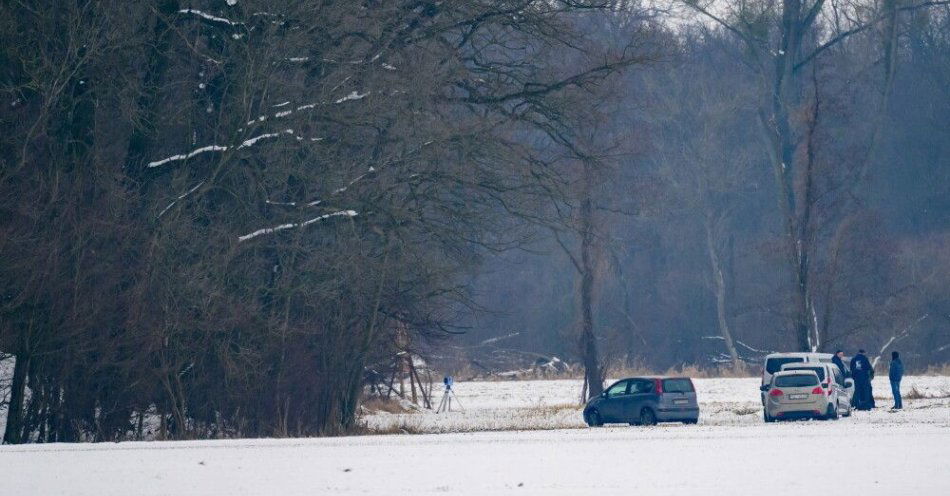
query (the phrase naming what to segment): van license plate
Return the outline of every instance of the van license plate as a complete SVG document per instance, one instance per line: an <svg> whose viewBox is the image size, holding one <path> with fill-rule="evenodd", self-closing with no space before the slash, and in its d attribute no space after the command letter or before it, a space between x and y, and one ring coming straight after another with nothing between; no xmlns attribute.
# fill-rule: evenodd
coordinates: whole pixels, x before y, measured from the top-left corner
<svg viewBox="0 0 950 496"><path fill-rule="evenodd" d="M674 402L672 403L679 405L688 403L688 400L686 399L676 399L672 401Z"/></svg>
<svg viewBox="0 0 950 496"><path fill-rule="evenodd" d="M808 395L806 394L793 394L789 395L789 400L799 400L806 399Z"/></svg>

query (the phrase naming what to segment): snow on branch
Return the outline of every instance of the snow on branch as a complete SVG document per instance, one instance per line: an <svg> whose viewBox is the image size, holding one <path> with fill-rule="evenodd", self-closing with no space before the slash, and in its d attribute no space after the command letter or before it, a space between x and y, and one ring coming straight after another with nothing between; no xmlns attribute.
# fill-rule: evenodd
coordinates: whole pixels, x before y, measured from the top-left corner
<svg viewBox="0 0 950 496"><path fill-rule="evenodd" d="M318 199L307 202L287 201L276 201L268 199L265 199L265 203L271 205L289 207L312 207L317 206L323 203L323 200ZM331 192L330 195L338 195L348 190L349 188L369 175L376 172L376 167L370 166L366 173L361 174L352 180L345 186L336 189ZM313 137L312 140L316 140Z"/></svg>
<svg viewBox="0 0 950 496"><path fill-rule="evenodd" d="M183 199L195 191L206 182L203 180L187 191L179 196L165 207L156 217L156 219L160 218L179 201Z"/></svg>
<svg viewBox="0 0 950 496"><path fill-rule="evenodd" d="M881 348L878 355L872 360L872 368L876 366L880 359L888 348L895 342L906 338L914 327L921 322L929 317L929 313L925 314L896 334L892 335Z"/></svg>
<svg viewBox="0 0 950 496"><path fill-rule="evenodd" d="M361 94L356 91L352 91L351 93L335 101L336 105L347 101L356 100L360 100L370 94L368 92Z"/></svg>
<svg viewBox="0 0 950 496"><path fill-rule="evenodd" d="M332 192L332 194L339 194L344 192L351 186L360 181L368 175L375 172L375 168L371 166L366 173L360 175L350 181L347 185L337 189Z"/></svg>
<svg viewBox="0 0 950 496"><path fill-rule="evenodd" d="M268 228L263 228L248 234L238 237L239 242L243 242L259 236L294 228L302 228L320 221L339 216L350 217L354 217L359 214L353 210L343 210L318 216L303 222L291 223L287 223Z"/></svg>
<svg viewBox="0 0 950 496"><path fill-rule="evenodd" d="M514 337L520 335L520 332L513 332L503 336L499 336L483 340L479 345L480 346L491 344Z"/></svg>
<svg viewBox="0 0 950 496"><path fill-rule="evenodd" d="M761 353L765 354L774 353L774 351L766 350L762 350L756 349L738 340L734 341L741 346L755 353Z"/></svg>
<svg viewBox="0 0 950 496"><path fill-rule="evenodd" d="M160 166L170 162L189 159L197 155L208 152L221 152L226 151L232 147L224 145L208 145L184 154L178 154L159 160L148 163L146 167L151 168ZM281 134L276 132L274 133L266 133L246 140L236 147L236 149L243 149L252 146L262 139L276 138ZM293 129L286 129L283 133L294 135Z"/></svg>
<svg viewBox="0 0 950 496"><path fill-rule="evenodd" d="M307 202L302 202L290 201L286 202L267 199L266 198L265 203L271 205L289 207L313 207L319 205L324 201L321 200L315 200Z"/></svg>
<svg viewBox="0 0 950 496"><path fill-rule="evenodd" d="M146 166L150 168L160 166L172 161L185 160L193 157L202 153L213 151L225 151L229 148L227 146L210 145L193 150L186 154L174 155L161 160L151 162Z"/></svg>
<svg viewBox="0 0 950 496"><path fill-rule="evenodd" d="M259 141L263 139L275 138L279 136L281 133L266 133L246 140L240 145L236 148L241 149L246 148L254 145ZM284 131L288 134L293 134L293 129L288 129Z"/></svg>
<svg viewBox="0 0 950 496"><path fill-rule="evenodd" d="M319 106L324 106L329 104L324 102L322 103L312 103L300 105L293 109L283 110L275 113L271 116L267 115L260 115L254 119L247 121L246 125L249 126L259 122L263 122L271 118L282 118L290 115L295 112L301 112L305 110L312 110ZM334 101L333 104L341 104L350 101L360 100L368 96L371 92L360 93L356 91L352 92ZM287 105L284 103L279 105L282 106Z"/></svg>
<svg viewBox="0 0 950 496"><path fill-rule="evenodd" d="M214 16L199 10L190 8L188 9L182 9L177 12L179 13L188 14L192 14L200 17L206 20L211 22L215 22L225 24L231 26L239 26L243 25L243 23L230 20L226 18Z"/></svg>

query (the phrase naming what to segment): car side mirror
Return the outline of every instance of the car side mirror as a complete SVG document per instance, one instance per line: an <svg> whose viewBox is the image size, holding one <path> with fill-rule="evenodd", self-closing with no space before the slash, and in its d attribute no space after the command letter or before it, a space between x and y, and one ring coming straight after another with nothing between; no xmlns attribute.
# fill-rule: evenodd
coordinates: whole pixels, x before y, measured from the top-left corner
<svg viewBox="0 0 950 496"><path fill-rule="evenodd" d="M769 390L770 386L768 385L764 385L760 386L760 391L762 391L764 392Z"/></svg>
<svg viewBox="0 0 950 496"><path fill-rule="evenodd" d="M603 398L607 398L608 394L606 391L605 391L600 394L600 396Z"/></svg>

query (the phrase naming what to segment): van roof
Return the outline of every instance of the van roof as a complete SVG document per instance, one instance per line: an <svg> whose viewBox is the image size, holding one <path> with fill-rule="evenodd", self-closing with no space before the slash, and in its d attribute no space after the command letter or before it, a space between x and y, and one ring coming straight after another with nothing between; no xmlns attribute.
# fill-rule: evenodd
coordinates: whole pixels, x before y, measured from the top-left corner
<svg viewBox="0 0 950 496"><path fill-rule="evenodd" d="M780 352L766 355L766 359L774 358L789 357L815 357L826 358L834 356L830 353L808 352Z"/></svg>

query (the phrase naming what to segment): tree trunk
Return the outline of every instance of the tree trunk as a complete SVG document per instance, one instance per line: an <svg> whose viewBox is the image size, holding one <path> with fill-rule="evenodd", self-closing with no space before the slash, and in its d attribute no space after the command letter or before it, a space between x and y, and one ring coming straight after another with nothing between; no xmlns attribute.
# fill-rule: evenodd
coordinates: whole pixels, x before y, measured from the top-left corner
<svg viewBox="0 0 950 496"><path fill-rule="evenodd" d="M590 165L585 163L584 193L581 205L581 295L582 329L580 341L585 369L585 380L589 397L600 395L603 391L603 371L600 362L594 330L593 313L593 292L595 272L593 257L594 243L593 208L590 189L591 175Z"/></svg>
<svg viewBox="0 0 950 496"><path fill-rule="evenodd" d="M797 348L801 351L811 351L810 328L808 314L808 258L809 246L801 233L807 226L803 225L796 188L795 172L798 160L799 139L789 116L799 108L802 84L801 77L795 70L795 62L800 60L802 35L804 29L801 2L797 0L784 0L780 25L781 39L779 49L774 58L774 76L767 94L771 95L770 116L760 115L760 123L768 136L768 146L779 193L779 205L784 218L786 242L794 287L793 294L793 328Z"/></svg>
<svg viewBox="0 0 950 496"><path fill-rule="evenodd" d="M705 229L706 231L707 249L714 281L714 290L716 301L717 315L720 335L723 339L730 357L733 367L738 369L739 365L739 357L729 327L726 312L726 297L727 289L719 255L716 246L711 220L707 218Z"/></svg>
<svg viewBox="0 0 950 496"><path fill-rule="evenodd" d="M31 361L30 353L27 349L26 343L21 343L21 352L15 355L14 375L12 380L10 401L8 407L6 426L4 435L3 442L7 444L18 444L24 441L21 439L23 415L23 407L25 396L25 387Z"/></svg>

